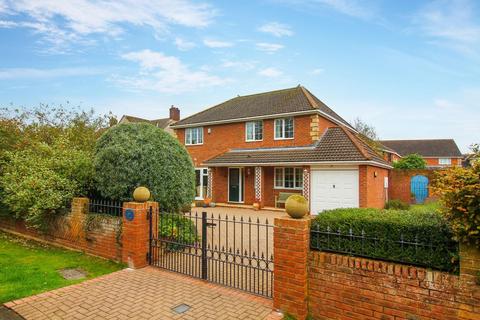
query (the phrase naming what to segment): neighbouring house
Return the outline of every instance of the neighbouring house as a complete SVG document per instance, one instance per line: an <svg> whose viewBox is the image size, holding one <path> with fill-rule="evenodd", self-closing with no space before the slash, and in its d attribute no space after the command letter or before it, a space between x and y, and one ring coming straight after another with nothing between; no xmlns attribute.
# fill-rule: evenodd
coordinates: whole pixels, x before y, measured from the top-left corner
<svg viewBox="0 0 480 320"><path fill-rule="evenodd" d="M420 140L381 140L380 143L387 148L384 149L388 161L393 162L404 156L415 153L421 155L425 160L427 164L427 168L434 169L462 165L463 156L458 147L453 139L424 139Z"/></svg>
<svg viewBox="0 0 480 320"><path fill-rule="evenodd" d="M137 117L127 115L123 115L118 124L125 123L150 123L154 125L159 128L160 128L173 135L175 131L170 127L180 120L180 109L172 105L169 110L169 118L164 118L152 120L145 119Z"/></svg>
<svg viewBox="0 0 480 320"><path fill-rule="evenodd" d="M254 205L260 207L282 207L287 194L295 193L302 194L309 200L311 212L315 214L322 210L341 207L383 207L387 198L388 176L391 165L360 138L352 126L305 88L300 86L294 88L236 97L181 120L172 126L178 138L185 146L191 156L196 168L196 199L208 197L218 204L233 205Z"/></svg>

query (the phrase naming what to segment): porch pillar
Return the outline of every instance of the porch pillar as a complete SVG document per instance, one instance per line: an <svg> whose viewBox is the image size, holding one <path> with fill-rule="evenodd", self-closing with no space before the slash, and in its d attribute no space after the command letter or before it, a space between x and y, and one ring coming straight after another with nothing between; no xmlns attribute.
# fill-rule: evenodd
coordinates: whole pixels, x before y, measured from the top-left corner
<svg viewBox="0 0 480 320"><path fill-rule="evenodd" d="M305 198L308 202L310 198L310 168L308 167L304 167L303 170L303 187L302 194Z"/></svg>
<svg viewBox="0 0 480 320"><path fill-rule="evenodd" d="M262 197L262 167L255 167L255 175L254 179L255 191L255 203L257 203L259 208L261 208L263 206Z"/></svg>
<svg viewBox="0 0 480 320"><path fill-rule="evenodd" d="M212 199L213 197L213 191L212 193L213 187L213 173L211 168L208 168L208 174L207 178L208 182L207 189L207 198Z"/></svg>

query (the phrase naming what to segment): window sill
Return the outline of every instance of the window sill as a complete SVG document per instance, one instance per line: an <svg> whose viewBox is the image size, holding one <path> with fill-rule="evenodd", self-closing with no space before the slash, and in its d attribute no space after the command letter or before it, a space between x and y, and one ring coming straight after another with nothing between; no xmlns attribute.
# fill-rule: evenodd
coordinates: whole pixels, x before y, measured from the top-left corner
<svg viewBox="0 0 480 320"><path fill-rule="evenodd" d="M291 138L274 138L274 140L292 140L295 138L293 137Z"/></svg>
<svg viewBox="0 0 480 320"><path fill-rule="evenodd" d="M198 143L200 144L185 144L185 146L199 146L204 144L202 143Z"/></svg>
<svg viewBox="0 0 480 320"><path fill-rule="evenodd" d="M298 191L302 191L303 189L303 187L299 188L294 188L278 187L274 187L274 190L285 190Z"/></svg>
<svg viewBox="0 0 480 320"><path fill-rule="evenodd" d="M251 142L261 142L264 140L262 139L260 140L246 140L244 141L248 143Z"/></svg>

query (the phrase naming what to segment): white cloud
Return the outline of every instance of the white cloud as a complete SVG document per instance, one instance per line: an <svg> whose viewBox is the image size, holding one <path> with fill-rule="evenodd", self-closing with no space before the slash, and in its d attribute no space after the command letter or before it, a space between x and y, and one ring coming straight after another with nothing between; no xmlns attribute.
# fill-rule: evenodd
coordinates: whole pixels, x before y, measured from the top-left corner
<svg viewBox="0 0 480 320"><path fill-rule="evenodd" d="M221 66L225 68L230 68L242 71L248 71L254 69L257 62L255 61L239 61L223 60Z"/></svg>
<svg viewBox="0 0 480 320"><path fill-rule="evenodd" d="M204 39L203 42L205 46L212 48L221 48L232 47L234 44L231 42L217 40L211 39Z"/></svg>
<svg viewBox="0 0 480 320"><path fill-rule="evenodd" d="M11 28L18 27L18 23L14 22L15 21L0 20L0 28Z"/></svg>
<svg viewBox="0 0 480 320"><path fill-rule="evenodd" d="M457 107L458 106L454 103L446 99L440 98L436 98L438 99L434 99L434 106L435 106L441 109L453 109Z"/></svg>
<svg viewBox="0 0 480 320"><path fill-rule="evenodd" d="M290 26L276 22L270 22L260 27L258 30L265 33L269 33L277 37L290 36L294 34Z"/></svg>
<svg viewBox="0 0 480 320"><path fill-rule="evenodd" d="M262 76L269 77L278 77L284 74L283 73L283 72L275 68L271 67L270 68L266 68L259 71L258 74Z"/></svg>
<svg viewBox="0 0 480 320"><path fill-rule="evenodd" d="M324 69L320 68L317 68L313 69L310 73L313 75L318 75L323 73L324 71Z"/></svg>
<svg viewBox="0 0 480 320"><path fill-rule="evenodd" d="M256 43L256 46L258 50L266 52L270 54L272 54L281 49L285 47L284 46L280 44L270 43L265 43L261 42L263 43Z"/></svg>
<svg viewBox="0 0 480 320"><path fill-rule="evenodd" d="M71 68L59 68L47 69L25 68L10 68L0 69L0 80L30 79L41 79L56 78L78 76L83 76L96 75L102 73L102 71L94 68L78 67L73 67Z"/></svg>
<svg viewBox="0 0 480 320"><path fill-rule="evenodd" d="M445 46L460 52L468 54L479 53L480 43L480 24L475 21L474 12L474 3L469 0L446 1L441 0L433 2L419 10L413 19L414 24L419 28L424 35L431 39L433 43Z"/></svg>
<svg viewBox="0 0 480 320"><path fill-rule="evenodd" d="M179 37L177 37L174 42L177 48L181 51L187 51L195 47L196 45L195 43L184 39Z"/></svg>
<svg viewBox="0 0 480 320"><path fill-rule="evenodd" d="M127 0L105 1L82 0L68 1L34 0L7 0L4 4L7 14L14 16L19 20L18 26L30 28L42 35L44 40L53 45L72 43L79 39L95 34L99 34L116 37L124 31L125 24L137 26L150 27L158 34L166 32L171 24L199 28L209 25L216 14L216 10L206 3L194 3L189 0L179 0L175 1L163 0Z"/></svg>
<svg viewBox="0 0 480 320"><path fill-rule="evenodd" d="M114 77L113 80L121 84L134 89L145 90L152 90L165 93L177 93L193 91L203 87L219 86L228 82L229 80L212 75L203 70L195 70L184 64L177 57L164 55L164 53L148 50L125 53L122 58L126 60L138 63L140 67L140 71L136 76L130 77Z"/></svg>

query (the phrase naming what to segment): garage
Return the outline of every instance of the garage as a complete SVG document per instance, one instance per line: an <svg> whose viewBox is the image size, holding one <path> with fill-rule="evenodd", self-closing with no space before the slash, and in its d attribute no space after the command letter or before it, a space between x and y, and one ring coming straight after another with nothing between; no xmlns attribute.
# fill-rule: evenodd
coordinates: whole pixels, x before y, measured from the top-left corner
<svg viewBox="0 0 480 320"><path fill-rule="evenodd" d="M352 207L359 207L359 173L358 169L327 170L313 169L311 173L311 210L312 214L317 214L323 210L330 209Z"/></svg>

